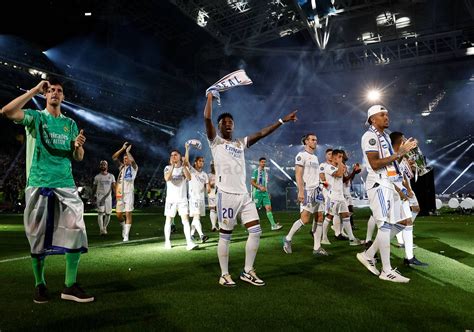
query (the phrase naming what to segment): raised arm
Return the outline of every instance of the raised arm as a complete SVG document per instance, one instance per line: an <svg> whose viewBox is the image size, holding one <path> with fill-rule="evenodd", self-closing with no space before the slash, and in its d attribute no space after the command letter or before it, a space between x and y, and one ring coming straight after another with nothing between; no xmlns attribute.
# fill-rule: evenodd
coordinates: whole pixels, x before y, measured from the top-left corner
<svg viewBox="0 0 474 332"><path fill-rule="evenodd" d="M119 159L120 155L126 150L128 143L129 142L125 142L121 148L115 152L112 156L113 161L117 163L120 167L122 164L122 163Z"/></svg>
<svg viewBox="0 0 474 332"><path fill-rule="evenodd" d="M207 95L207 100L204 111L204 118L207 136L210 141L214 140L214 139L216 135L216 131L214 126L212 122L212 108L213 96L211 92L210 91Z"/></svg>
<svg viewBox="0 0 474 332"><path fill-rule="evenodd" d="M138 166L137 165L133 157L130 152L132 146L130 143L126 149L126 154L128 158L131 162L132 167L136 170Z"/></svg>
<svg viewBox="0 0 474 332"><path fill-rule="evenodd" d="M189 144L187 143L185 143L185 152L184 161L183 161L185 165L190 165L189 158Z"/></svg>
<svg viewBox="0 0 474 332"><path fill-rule="evenodd" d="M191 179L191 174L189 168L192 167L189 163L189 154L188 149L189 151L189 145L187 148L186 154L188 155L186 159L186 156L183 161L183 172L187 181L190 181Z"/></svg>
<svg viewBox="0 0 474 332"><path fill-rule="evenodd" d="M22 121L24 117L24 112L22 109L26 104L29 101L37 94L46 92L50 85L48 81L44 80L32 89L26 92L22 95L16 98L6 105L1 109L0 113L6 117L10 120L17 121Z"/></svg>
<svg viewBox="0 0 474 332"><path fill-rule="evenodd" d="M293 122L297 120L296 114L297 112L296 110L287 115L282 119L280 119L275 123L269 126L264 128L257 132L249 136L248 137L247 146L249 147L257 142L261 139L267 136L273 132L278 128L284 123L291 121Z"/></svg>
<svg viewBox="0 0 474 332"><path fill-rule="evenodd" d="M351 173L347 176L344 176L343 178L343 182L346 183L349 181L350 181L354 178L356 174L358 174L359 167L358 167L356 163L353 168Z"/></svg>

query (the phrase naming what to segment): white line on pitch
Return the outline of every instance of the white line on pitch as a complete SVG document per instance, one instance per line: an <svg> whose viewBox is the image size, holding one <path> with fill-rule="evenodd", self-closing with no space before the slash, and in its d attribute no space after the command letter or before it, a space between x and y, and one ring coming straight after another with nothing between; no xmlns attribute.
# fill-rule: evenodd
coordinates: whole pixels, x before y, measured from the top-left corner
<svg viewBox="0 0 474 332"><path fill-rule="evenodd" d="M163 238L161 237L149 237L151 238L147 238L135 240L131 240L127 242L124 243L123 241L114 243L109 243L101 245L94 246L88 247L92 249L110 247L120 245L125 245L131 243L137 243ZM0 264L15 261L31 258L31 256L24 256L20 257L12 258L1 260L0 259Z"/></svg>

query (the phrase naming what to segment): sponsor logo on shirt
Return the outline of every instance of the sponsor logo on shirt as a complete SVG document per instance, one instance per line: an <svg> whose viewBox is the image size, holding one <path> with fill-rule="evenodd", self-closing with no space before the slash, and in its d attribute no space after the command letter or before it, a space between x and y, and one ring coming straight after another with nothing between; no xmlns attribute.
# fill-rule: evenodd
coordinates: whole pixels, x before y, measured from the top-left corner
<svg viewBox="0 0 474 332"><path fill-rule="evenodd" d="M243 151L243 150L239 148L240 146L240 144L238 143L235 144L239 147L235 147L229 144L225 144L224 147L227 153L234 157L235 158L240 158Z"/></svg>

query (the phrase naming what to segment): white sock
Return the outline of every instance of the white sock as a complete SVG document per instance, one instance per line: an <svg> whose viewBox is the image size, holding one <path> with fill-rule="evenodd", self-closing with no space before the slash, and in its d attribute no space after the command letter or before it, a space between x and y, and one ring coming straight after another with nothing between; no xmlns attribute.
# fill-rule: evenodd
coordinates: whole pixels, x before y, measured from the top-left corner
<svg viewBox="0 0 474 332"><path fill-rule="evenodd" d="M104 227L103 222L103 218L104 214L99 212L97 218L100 231L102 234Z"/></svg>
<svg viewBox="0 0 474 332"><path fill-rule="evenodd" d="M198 233L201 238L204 235L202 230L202 226L200 220L200 218L196 216L194 216L192 223L192 228L193 226ZM191 231L191 235L193 235L193 233L195 232Z"/></svg>
<svg viewBox="0 0 474 332"><path fill-rule="evenodd" d="M260 238L262 231L260 225L258 224L247 229L249 235L246 243L245 252L246 253L245 258L245 265L244 269L246 273L253 269L255 259L259 246Z"/></svg>
<svg viewBox="0 0 474 332"><path fill-rule="evenodd" d="M124 229L124 234L125 236L123 237L128 239L130 231L132 224L125 224Z"/></svg>
<svg viewBox="0 0 474 332"><path fill-rule="evenodd" d="M315 217L312 222L312 228L311 230L314 235L315 230L316 232L317 226L317 222Z"/></svg>
<svg viewBox="0 0 474 332"><path fill-rule="evenodd" d="M109 214L105 214L105 219L103 229L106 230L110 222L111 215Z"/></svg>
<svg viewBox="0 0 474 332"><path fill-rule="evenodd" d="M288 241L291 241L295 233L304 225L301 219L298 219L298 220L294 222L289 232L286 237L287 242Z"/></svg>
<svg viewBox="0 0 474 332"><path fill-rule="evenodd" d="M348 236L350 241L354 240L355 238L353 234L352 229L350 222L350 217L347 217L342 219L343 225L343 227L346 232Z"/></svg>
<svg viewBox="0 0 474 332"><path fill-rule="evenodd" d="M407 259L411 259L414 257L413 248L413 227L411 224L410 226L406 226L402 232L403 238L405 242L405 254Z"/></svg>
<svg viewBox="0 0 474 332"><path fill-rule="evenodd" d="M219 235L219 239L217 249L218 257L221 270L221 275L224 275L229 273L228 269L229 261L229 246L231 238L231 234L227 234L221 233Z"/></svg>
<svg viewBox="0 0 474 332"><path fill-rule="evenodd" d="M366 242L372 241L373 234L376 226L376 222L374 217L372 216L371 215L368 221L367 227Z"/></svg>
<svg viewBox="0 0 474 332"><path fill-rule="evenodd" d="M120 223L120 224L122 228L122 237L125 237L125 222L123 221L121 222Z"/></svg>
<svg viewBox="0 0 474 332"><path fill-rule="evenodd" d="M321 240L323 232L323 223L317 223L317 226L315 231L313 235L314 244L313 246L313 250L318 250L321 246Z"/></svg>
<svg viewBox="0 0 474 332"><path fill-rule="evenodd" d="M171 219L170 217L166 217L165 225L164 228L165 242L168 243L170 242L171 228Z"/></svg>
<svg viewBox="0 0 474 332"><path fill-rule="evenodd" d="M396 234L396 236L398 244L402 245L403 243L404 245L404 241L403 237L402 232L400 232Z"/></svg>
<svg viewBox="0 0 474 332"><path fill-rule="evenodd" d="M211 224L212 228L217 228L217 214L215 210L211 209L210 212L210 216Z"/></svg>
<svg viewBox="0 0 474 332"><path fill-rule="evenodd" d="M191 240L190 225L187 216L182 216L181 219L183 227L183 230L186 240L188 246L194 245L193 241Z"/></svg>
<svg viewBox="0 0 474 332"><path fill-rule="evenodd" d="M328 239L328 230L330 222L330 220L326 218L325 217L322 227L322 239L326 241L330 241Z"/></svg>
<svg viewBox="0 0 474 332"><path fill-rule="evenodd" d="M335 234L335 236L339 236L341 233L341 222L340 217L339 215L335 215L334 217L333 215L333 222Z"/></svg>
<svg viewBox="0 0 474 332"><path fill-rule="evenodd" d="M378 242L378 248L380 253L380 257L382 262L382 267L385 272L389 273L392 269L390 261L390 245L391 225L385 222L379 229L376 238Z"/></svg>

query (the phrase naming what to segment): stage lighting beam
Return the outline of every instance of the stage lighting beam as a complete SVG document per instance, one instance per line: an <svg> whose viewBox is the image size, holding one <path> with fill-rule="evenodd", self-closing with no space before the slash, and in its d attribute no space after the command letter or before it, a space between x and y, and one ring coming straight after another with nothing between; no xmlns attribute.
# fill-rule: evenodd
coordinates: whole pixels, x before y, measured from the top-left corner
<svg viewBox="0 0 474 332"><path fill-rule="evenodd" d="M474 162L471 162L462 172L446 189L441 193L444 194L445 194L448 189L460 179L458 178L461 178L470 168L474 163Z"/></svg>

